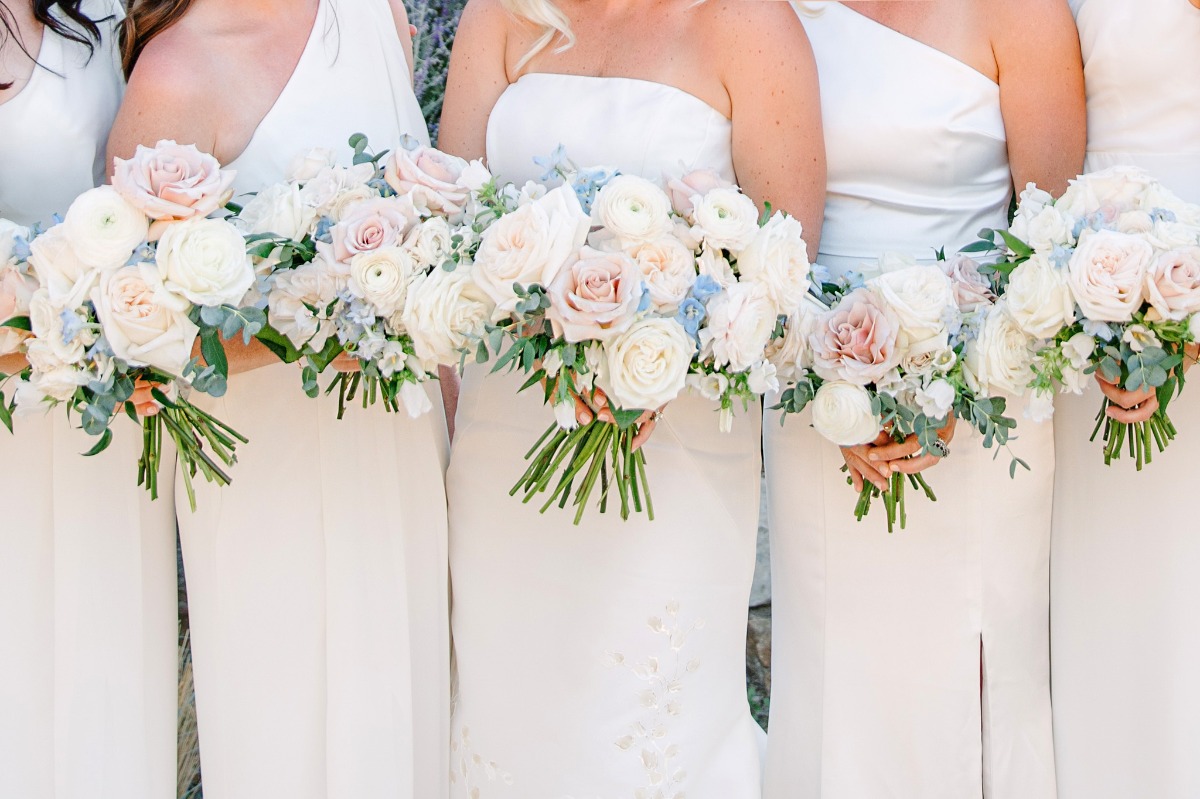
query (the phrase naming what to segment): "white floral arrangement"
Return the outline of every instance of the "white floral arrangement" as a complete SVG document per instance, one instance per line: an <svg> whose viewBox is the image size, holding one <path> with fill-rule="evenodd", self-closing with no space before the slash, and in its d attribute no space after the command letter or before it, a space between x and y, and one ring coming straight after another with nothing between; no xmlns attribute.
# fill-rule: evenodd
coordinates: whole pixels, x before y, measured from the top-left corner
<svg viewBox="0 0 1200 799"><path fill-rule="evenodd" d="M0 310L9 317L2 341L6 352L21 352L29 365L18 374L4 377L17 380L4 420L11 426L9 412L34 413L64 404L86 432L100 439L87 455L103 452L112 441L111 423L122 410L142 425L144 443L138 479L156 499L164 436L174 441L192 508L196 503L191 479L198 473L222 486L230 480L223 467L234 464L236 445L247 439L187 399L193 389L219 398L226 390L227 369L221 337L252 336L261 323L261 314L240 304L255 279L241 233L226 220L210 216L221 211L231 195L234 174L194 147L163 140L154 147L140 147L130 160L116 159L113 183L84 192L71 205L59 223L44 231L27 231L0 222L0 254L6 255L0 274ZM207 364L191 354L198 338Z"/></svg>
<svg viewBox="0 0 1200 799"><path fill-rule="evenodd" d="M529 184L519 191L507 187L517 206L485 229L471 263L470 280L488 298L489 320L478 358L497 357L492 370L519 369L529 376L521 390L540 385L556 419L526 457L532 463L513 489L527 502L547 492L541 511L571 501L579 524L598 482L601 487L598 508L605 513L610 499L619 500L621 518L643 511L653 520L653 505L638 431L687 389L713 402L720 430L729 431L736 403L752 403L779 386L766 353L784 318L801 300L809 288L809 261L800 221L779 212L762 219L754 201L712 171L691 171L665 185L602 168L578 169L560 149L541 164L549 169L543 181L562 185ZM589 406L591 421L577 425L577 402Z"/></svg>
<svg viewBox="0 0 1200 799"><path fill-rule="evenodd" d="M1151 393L1158 407L1148 421L1129 424L1109 417L1107 396L1102 402L1092 440L1102 433L1105 463L1110 464L1126 449L1140 470L1177 435L1166 408L1183 388L1188 346L1200 340L1200 206L1184 202L1141 169L1116 167L1076 178L1058 201L1031 183L1022 194L1010 231L985 231L979 248L998 247L1007 254L998 268L1004 283L997 328L1025 355L1004 378L1014 386L1031 389L1041 417L1051 415L1055 391L1080 393L1092 373L1125 391Z"/></svg>
<svg viewBox="0 0 1200 799"><path fill-rule="evenodd" d="M1013 357L996 323L999 318L991 282L973 258L962 253L948 260L940 253L937 264L919 264L909 257L885 256L880 260L880 275L869 280L854 272L834 279L822 266L814 267L813 289L786 322L784 335L770 354L786 387L777 406L786 418L811 406L812 425L822 437L841 447L902 442L914 436L923 454L946 458L950 452L939 434L956 417L980 431L985 446L1006 445L1017 422L1004 415L1007 402L996 390L1010 388L1001 379ZM921 474L893 471L885 491L865 481L854 514L860 522L878 499L885 505L889 532L906 524L905 484L936 502L935 493ZM1023 462L1013 457L1010 474Z"/></svg>
<svg viewBox="0 0 1200 799"><path fill-rule="evenodd" d="M371 154L366 137L358 133L348 141L355 154L350 167L336 166L333 152L314 149L295 160L289 181L266 188L239 210L235 222L247 236L259 278L256 289L258 305L266 310L268 324L257 336L285 362L303 361L303 388L311 397L319 394L318 376L343 352L356 360L358 369L337 374L325 391L339 390L339 418L350 401L360 394L364 407L379 401L391 412L403 405L410 416L417 417L432 408L423 384L437 377L437 365L457 362L459 348L434 345L437 330L454 324L449 304L430 303L430 294L451 281L456 261L473 246L476 236L467 210L474 190L492 181L485 167L419 144L409 136L394 153Z"/></svg>

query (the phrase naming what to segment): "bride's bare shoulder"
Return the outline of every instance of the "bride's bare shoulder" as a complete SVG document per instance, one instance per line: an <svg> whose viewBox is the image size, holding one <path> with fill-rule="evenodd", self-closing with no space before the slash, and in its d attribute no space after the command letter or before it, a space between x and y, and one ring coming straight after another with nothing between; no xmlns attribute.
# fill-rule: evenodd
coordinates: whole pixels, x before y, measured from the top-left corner
<svg viewBox="0 0 1200 799"><path fill-rule="evenodd" d="M718 55L727 68L740 70L787 69L813 69L811 51L804 27L791 4L780 0L710 0L695 6L697 17L707 48Z"/></svg>

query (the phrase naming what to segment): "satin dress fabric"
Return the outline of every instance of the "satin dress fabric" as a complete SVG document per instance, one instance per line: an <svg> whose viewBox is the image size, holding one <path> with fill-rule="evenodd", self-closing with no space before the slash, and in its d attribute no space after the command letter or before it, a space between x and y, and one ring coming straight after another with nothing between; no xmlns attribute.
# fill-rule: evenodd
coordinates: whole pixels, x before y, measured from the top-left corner
<svg viewBox="0 0 1200 799"><path fill-rule="evenodd" d="M1033 467L1010 481L1008 455L983 448L980 436L960 422L947 461L925 473L938 498L932 503L916 490L907 492L908 528L889 535L881 505L859 523L852 514L858 496L847 483L840 450L814 432L808 412L781 421L773 412L764 425L773 573L773 686L764 796L768 799L969 799L1052 799L1055 789L1049 692L1048 569L1054 451L1051 425L1025 424L1011 448ZM872 276L882 253L898 253L929 263L938 247L950 254L974 240L981 227L1004 227L1012 188L998 85L972 67L836 3L796 5L814 49L820 77L830 183L819 260L837 274L852 270ZM1020 418L1021 406L1010 398L1010 413Z"/></svg>

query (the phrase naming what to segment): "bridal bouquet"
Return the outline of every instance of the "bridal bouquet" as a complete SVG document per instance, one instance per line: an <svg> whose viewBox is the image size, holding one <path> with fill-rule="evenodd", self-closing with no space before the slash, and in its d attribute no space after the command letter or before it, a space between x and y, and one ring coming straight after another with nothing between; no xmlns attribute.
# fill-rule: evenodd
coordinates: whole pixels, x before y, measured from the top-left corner
<svg viewBox="0 0 1200 799"><path fill-rule="evenodd" d="M0 307L18 313L5 324L22 332L20 345L29 365L18 377L13 401L18 411L31 412L65 404L68 413L78 413L82 429L100 439L87 455L101 453L112 441L111 422L122 410L143 427L143 452L139 462L139 481L156 499L164 436L175 442L190 503L195 507L192 479L198 472L211 482L227 485L230 479L222 467L235 463L235 446L247 439L187 399L192 389L220 397L225 393L227 370L220 336L253 335L260 323L258 311L238 307L255 279L241 234L226 220L208 217L228 200L234 175L194 148L165 140L153 148L140 147L132 160L117 160L113 183L85 192L73 202L60 223L37 235L11 228L0 293ZM191 356L198 337L207 367Z"/></svg>
<svg viewBox="0 0 1200 799"><path fill-rule="evenodd" d="M938 435L953 415L979 430L987 447L1006 444L1016 421L1004 415L1007 401L992 390L1011 388L1003 379L1020 363L1024 351L1014 353L1008 340L1004 310L996 305L992 285L974 260L963 254L932 266L884 256L881 275L865 282L857 273L834 279L818 266L812 290L785 323L785 335L770 354L787 386L777 407L787 416L812 405L812 425L820 435L842 448L872 443L886 435L899 443L914 435L924 454L946 457L950 451ZM886 492L865 482L854 512L860 522L877 498L885 505L889 532L906 526L905 483L936 501L934 492L922 475L893 472ZM1022 462L1014 458L1010 473Z"/></svg>
<svg viewBox="0 0 1200 799"><path fill-rule="evenodd" d="M523 189L517 208L486 228L472 263L472 279L494 305L484 348L499 356L492 371L517 368L529 376L521 390L540 385L557 418L527 454L530 466L511 491L528 501L548 491L542 510L572 502L578 525L598 483L601 513L615 494L624 520L633 512L653 513L644 452L634 447L640 427L689 387L716 404L720 429L729 430L736 402L749 403L777 387L774 367L766 358L766 348L776 334L779 319L800 303L809 285L809 263L799 221L778 212L761 224L755 202L710 171L693 172L662 187L648 180L603 169L577 170L559 151L549 166L567 183L548 191L532 184ZM596 412L589 424L576 425L576 397L583 398Z"/></svg>
<svg viewBox="0 0 1200 799"><path fill-rule="evenodd" d="M474 225L483 224L467 214L475 191L492 180L480 162L469 163L418 143L409 136L392 156L370 154L366 137L359 134L349 140L354 151L353 166L337 167L329 151L315 149L296 161L289 181L266 188L239 211L235 222L246 235L259 277L256 290L259 305L266 308L268 324L257 336L285 362L304 361L303 388L313 398L319 393L318 375L343 352L356 360L360 370L338 374L325 391L339 390L339 417L359 392L364 407L379 401L393 412L403 403L410 416L417 417L432 407L422 385L435 377L437 366L447 360L421 346L421 327L431 320L418 318L414 303L424 282L444 282L459 260L467 256L478 238Z"/></svg>
<svg viewBox="0 0 1200 799"><path fill-rule="evenodd" d="M1110 464L1126 447L1138 470L1152 460L1153 450L1163 451L1177 433L1167 413L1169 403L1184 387L1185 348L1200 339L1200 206L1187 204L1141 170L1119 167L1078 177L1058 202L1032 184L1023 192L1010 232L983 231L985 242L1006 250L1004 299L1013 327L1028 340L1027 383L1046 416L1051 412L1054 391L1081 393L1086 376L1097 372L1106 381L1128 391L1146 391L1156 393L1159 407L1148 421L1128 424L1107 417L1110 400L1103 399L1091 440L1102 432L1105 463Z"/></svg>

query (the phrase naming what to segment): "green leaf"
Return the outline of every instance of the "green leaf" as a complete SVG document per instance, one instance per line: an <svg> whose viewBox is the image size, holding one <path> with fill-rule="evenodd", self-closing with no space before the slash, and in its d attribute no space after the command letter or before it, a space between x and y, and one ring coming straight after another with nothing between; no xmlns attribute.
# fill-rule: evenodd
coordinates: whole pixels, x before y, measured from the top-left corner
<svg viewBox="0 0 1200 799"><path fill-rule="evenodd" d="M216 330L208 329L201 334L201 351L206 363L213 367L223 377L228 378L228 362L224 347Z"/></svg>
<svg viewBox="0 0 1200 799"><path fill-rule="evenodd" d="M29 316L15 316L0 324L0 327L14 329L31 332L31 322Z"/></svg>
<svg viewBox="0 0 1200 799"><path fill-rule="evenodd" d="M105 427L100 435L99 441L89 450L83 455L86 457L92 457L99 454L108 448L112 441L113 437L111 429Z"/></svg>
<svg viewBox="0 0 1200 799"><path fill-rule="evenodd" d="M624 430L628 429L634 425L642 415L643 410L627 410L614 408L610 405L614 420L620 429Z"/></svg>
<svg viewBox="0 0 1200 799"><path fill-rule="evenodd" d="M267 325L260 330L255 337L285 363L296 363L302 356L300 352L287 337L281 334L271 326Z"/></svg>

